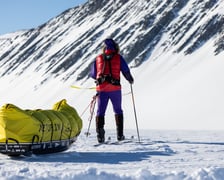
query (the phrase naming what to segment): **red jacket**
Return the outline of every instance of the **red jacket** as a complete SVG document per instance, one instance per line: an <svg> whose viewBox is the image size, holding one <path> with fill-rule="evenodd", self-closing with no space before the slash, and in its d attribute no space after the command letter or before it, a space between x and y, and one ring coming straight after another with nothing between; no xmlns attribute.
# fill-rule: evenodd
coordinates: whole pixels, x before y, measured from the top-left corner
<svg viewBox="0 0 224 180"><path fill-rule="evenodd" d="M111 60L110 61L104 60L104 59L103 55L99 55L96 59L96 79L100 78L102 74L103 75L107 75L111 74L114 79L119 80L120 80L120 76L121 66L120 56L119 54L115 54ZM113 85L110 83L106 81L105 81L101 84L97 85L96 90L99 91L114 91L122 89L120 85ZM109 62L111 65L111 73L110 71Z"/></svg>

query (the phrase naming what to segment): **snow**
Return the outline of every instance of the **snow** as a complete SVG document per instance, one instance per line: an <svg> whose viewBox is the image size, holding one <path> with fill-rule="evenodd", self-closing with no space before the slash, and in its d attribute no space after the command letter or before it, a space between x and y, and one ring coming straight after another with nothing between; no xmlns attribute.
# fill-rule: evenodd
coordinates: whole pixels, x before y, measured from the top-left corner
<svg viewBox="0 0 224 180"><path fill-rule="evenodd" d="M87 17L86 24L81 22L65 33L51 49L46 51L42 59L36 61L26 69L21 76L17 76L34 56L30 55L25 63L11 73L0 78L0 105L7 103L12 103L24 109L49 109L53 104L62 99L67 99L68 103L77 109L83 120L83 130L78 139L68 151L54 154L26 157L10 157L0 154L0 179L79 179L90 180L94 179L107 180L117 179L134 180L171 180L196 180L213 179L222 180L224 176L224 137L223 133L224 121L224 87L223 80L224 52L214 57L214 39L210 40L194 53L186 56L181 53L173 53L182 42L165 50L161 45L165 42L170 43L168 34L164 34L159 44L154 49L149 59L143 63L140 67L131 69L135 80L133 87L141 140L142 144L134 143L128 143L120 145L102 145L95 148L96 140L94 119L91 126L91 136L87 138L84 134L88 126L89 112L88 106L95 94L95 90L80 89L80 90L69 87L75 85L85 88L95 86L94 81L90 79L85 82L77 82L73 78L65 82L61 81L63 74L58 77L43 75L48 65L45 58L49 57L57 50L65 48L82 36L85 29L93 28L102 22L100 15L96 13L94 17ZM128 139L134 135L137 142L134 113L129 84L122 78L123 94L123 105L125 121L125 134ZM111 105L109 105L106 116L106 135L115 141L115 123ZM17 42L23 41L26 37L20 36L25 32L15 32L17 33L4 35L0 38L4 46L0 47L1 53L9 46L12 38L18 36ZM123 25L120 34L124 32L137 21L145 16L145 10L137 16L129 15L122 17L120 24L126 18L129 22ZM88 51L93 51L105 37L113 33L114 29L106 30L111 24L105 24L96 30L103 33L99 41L90 47ZM133 34L129 39L122 39L121 48L136 40L138 33L145 33L133 28ZM207 15L211 17L218 12L223 15L223 2L219 7ZM184 39L189 38L190 32L206 21L206 16L185 35ZM82 71L88 63L80 67L82 60L73 66L78 71ZM0 62L2 70L11 64L5 60ZM185 14L193 4L189 3L179 14ZM62 30L58 28L50 36L54 36ZM88 59L92 59L97 55L92 53ZM65 30L69 29L69 25L61 26ZM17 45L12 51L19 49L21 45ZM43 36L49 35L48 28ZM154 7L155 3L151 3L149 8ZM72 73L71 68L65 73ZM123 11L118 11L121 16ZM37 41L42 38L38 36ZM34 70L40 68L39 72ZM82 41L89 41L88 38ZM115 15L111 19L116 19ZM45 39L42 43L49 40Z"/></svg>
<svg viewBox="0 0 224 180"><path fill-rule="evenodd" d="M222 131L176 131L140 130L141 138L141 143L139 144L137 139L135 130L125 130L126 137L136 136L132 142L122 144L107 144L94 147L97 143L94 130L89 137L84 136L85 129L78 139L69 150L60 153L44 155L33 155L29 157L9 157L4 155L0 155L0 179L65 179L88 180L92 179L107 180L117 179L134 180L144 180L148 179L171 180L181 179L190 180L195 179L199 180L208 179L214 179L221 180L224 176L224 170L223 166L224 162L223 154L224 148L224 136ZM106 129L106 137L111 137L111 142L116 142L114 130Z"/></svg>
<svg viewBox="0 0 224 180"><path fill-rule="evenodd" d="M224 98L223 93L224 89L223 80L223 53L218 56L209 53L208 49L212 48L212 43L195 52L195 54L186 56L167 53L162 56L158 56L158 51L153 54L151 59L138 68L131 70L135 79L133 86L135 102L140 129L166 129L223 130L223 122L224 112L222 108L224 105ZM48 109L52 107L54 103L62 99L67 99L68 103L75 107L80 114L86 109L95 94L95 90L75 89L69 86L76 85L84 88L94 86L94 81L90 79L84 84L80 84L70 80L66 82L61 82L59 78L47 77L44 85L41 84L42 74L37 72L33 72L33 67L29 71L24 72L23 76L16 77L13 75L5 76L0 79L1 84L5 84L0 89L0 104L12 103L24 109L36 109L41 108ZM130 85L122 78L123 92L123 108L126 121L126 128L131 129L135 128L135 124L132 101L130 91ZM106 116L106 127L114 127L114 117L110 104ZM89 110L82 116L84 124L86 128L89 115Z"/></svg>

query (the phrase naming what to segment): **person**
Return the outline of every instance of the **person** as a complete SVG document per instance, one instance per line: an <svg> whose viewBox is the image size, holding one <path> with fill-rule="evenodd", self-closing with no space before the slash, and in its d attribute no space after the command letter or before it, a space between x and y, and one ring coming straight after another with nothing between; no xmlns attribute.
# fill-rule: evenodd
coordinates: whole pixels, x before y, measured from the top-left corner
<svg viewBox="0 0 224 180"><path fill-rule="evenodd" d="M122 103L121 87L120 80L120 73L121 71L125 78L129 83L133 84L134 80L132 76L129 68L126 62L123 57L119 53L119 46L113 39L109 38L104 40L103 53L97 56L91 68L90 76L96 81L97 101L96 127L97 139L99 143L103 143L105 140L105 132L104 128L105 120L105 114L109 99L112 103L113 109L115 116L117 135L117 140L120 141L125 139L123 132L124 120L123 116Z"/></svg>

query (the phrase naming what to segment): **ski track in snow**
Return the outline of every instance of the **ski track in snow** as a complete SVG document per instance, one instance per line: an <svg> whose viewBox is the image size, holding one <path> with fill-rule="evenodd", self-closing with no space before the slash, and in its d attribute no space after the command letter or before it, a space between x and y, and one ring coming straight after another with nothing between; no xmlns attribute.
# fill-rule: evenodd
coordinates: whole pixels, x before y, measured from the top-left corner
<svg viewBox="0 0 224 180"><path fill-rule="evenodd" d="M141 130L141 144L137 142L136 135L133 142L121 144L104 144L96 147L93 145L97 144L94 131L92 131L90 137L85 137L84 133L81 134L76 143L74 143L70 149L64 152L45 155L33 155L30 157L9 157L4 155L0 155L0 179L83 179L104 179L108 180L121 179L128 179L132 180L137 179L141 180L150 179L209 179L223 179L224 175L224 159L223 155L224 149L224 134L220 131L171 131ZM106 130L107 137L111 137L111 142L115 142L115 130ZM125 137L130 137L136 133L132 130L128 130Z"/></svg>

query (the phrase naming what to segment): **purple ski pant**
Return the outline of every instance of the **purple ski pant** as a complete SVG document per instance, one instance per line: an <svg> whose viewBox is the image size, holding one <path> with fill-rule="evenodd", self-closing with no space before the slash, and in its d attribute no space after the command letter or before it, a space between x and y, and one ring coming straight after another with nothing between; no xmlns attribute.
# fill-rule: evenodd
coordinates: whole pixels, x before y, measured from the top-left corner
<svg viewBox="0 0 224 180"><path fill-rule="evenodd" d="M109 100L111 100L113 108L114 113L117 114L123 114L123 111L121 106L122 98L121 94L121 90L117 90L119 91L102 92L98 92L98 101L97 116L105 116L106 109L108 104Z"/></svg>

